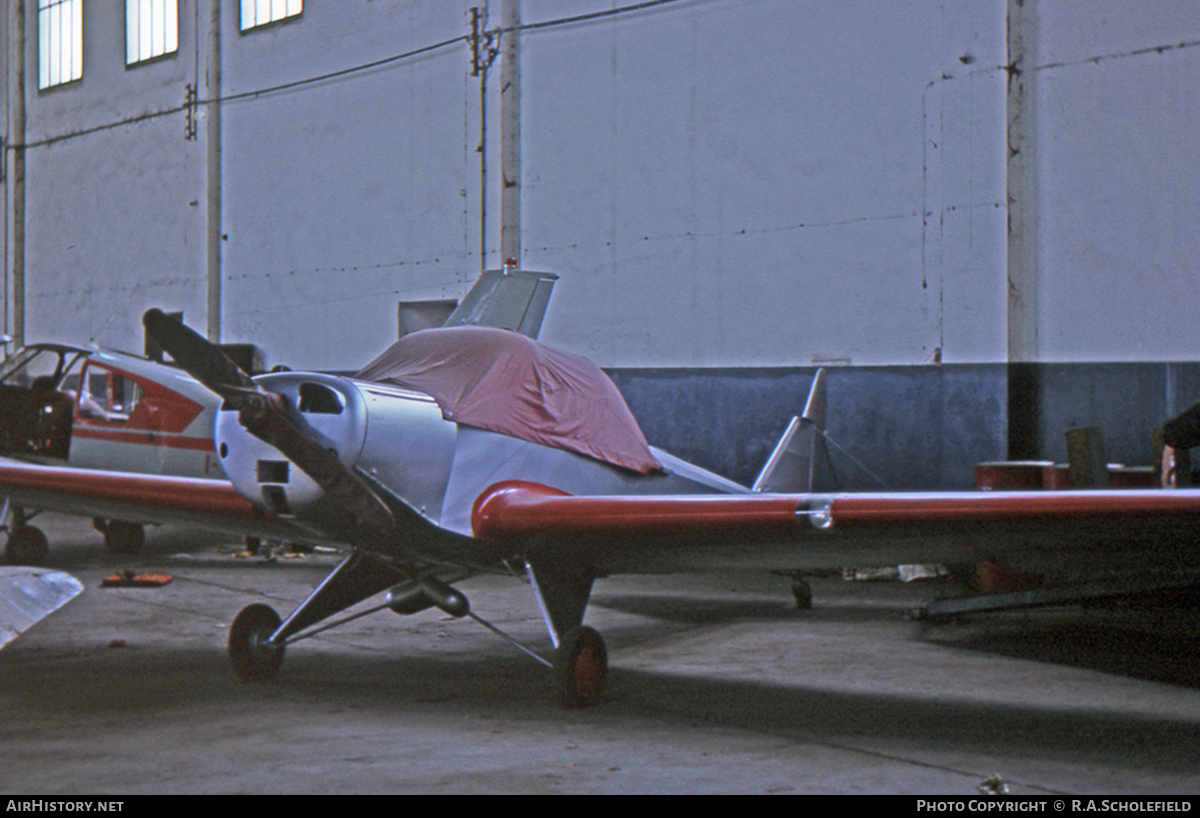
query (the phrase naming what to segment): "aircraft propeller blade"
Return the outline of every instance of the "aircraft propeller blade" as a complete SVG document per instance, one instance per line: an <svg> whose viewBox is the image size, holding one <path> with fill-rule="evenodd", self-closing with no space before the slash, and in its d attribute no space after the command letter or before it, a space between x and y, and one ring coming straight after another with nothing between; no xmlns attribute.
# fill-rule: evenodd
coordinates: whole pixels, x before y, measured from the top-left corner
<svg viewBox="0 0 1200 818"><path fill-rule="evenodd" d="M335 503L352 513L360 525L387 530L394 525L395 519L387 505L358 474L341 462L335 454L307 433L289 413L286 398L259 386L215 345L179 321L155 308L144 313L143 323L147 333L187 372L238 410L238 421L248 432L279 451L318 484Z"/></svg>
<svg viewBox="0 0 1200 818"><path fill-rule="evenodd" d="M262 393L261 389L227 356L215 345L178 320L167 315L157 308L152 308L143 315L143 322L146 332L187 372L212 391L224 398L237 398L247 393Z"/></svg>

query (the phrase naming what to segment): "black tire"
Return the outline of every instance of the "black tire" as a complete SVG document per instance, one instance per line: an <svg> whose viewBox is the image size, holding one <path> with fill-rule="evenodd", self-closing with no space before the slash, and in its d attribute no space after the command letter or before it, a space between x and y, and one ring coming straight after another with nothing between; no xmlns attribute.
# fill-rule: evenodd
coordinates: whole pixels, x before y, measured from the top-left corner
<svg viewBox="0 0 1200 818"><path fill-rule="evenodd" d="M241 680L249 682L264 681L275 676L282 664L284 653L284 645L270 645L268 640L281 623L281 619L274 609L264 604L257 603L248 606L238 613L229 629L228 652L235 672Z"/></svg>
<svg viewBox="0 0 1200 818"><path fill-rule="evenodd" d="M48 541L44 533L38 528L26 525L22 525L13 530L8 537L5 548L5 559L8 564L17 565L43 565L48 557Z"/></svg>
<svg viewBox="0 0 1200 818"><path fill-rule="evenodd" d="M572 709L590 707L599 701L604 691L607 675L607 653L604 641L598 632L591 628L583 626L569 631L563 639L555 655L554 672L557 696L563 706Z"/></svg>
<svg viewBox="0 0 1200 818"><path fill-rule="evenodd" d="M108 521L104 529L105 544L110 554L126 556L139 554L144 544L145 534L143 525L118 520Z"/></svg>

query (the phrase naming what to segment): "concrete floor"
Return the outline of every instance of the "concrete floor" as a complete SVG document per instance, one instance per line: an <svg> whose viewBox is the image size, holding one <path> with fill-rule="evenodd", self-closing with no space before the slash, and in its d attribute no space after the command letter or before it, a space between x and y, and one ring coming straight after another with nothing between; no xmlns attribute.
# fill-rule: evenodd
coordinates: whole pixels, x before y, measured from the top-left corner
<svg viewBox="0 0 1200 818"><path fill-rule="evenodd" d="M0 652L0 791L9 794L266 793L929 793L975 795L980 782L997 773L1015 793L1197 793L1200 789L1200 653L1194 619L1177 613L1076 611L982 617L965 624L934 627L903 621L900 612L934 592L927 587L822 581L815 584L815 610L794 611L785 579L744 575L617 578L599 582L587 621L606 635L611 657L610 689L604 704L586 711L563 711L553 704L546 672L476 624L428 612L410 618L379 613L290 648L279 677L259 686L237 682L224 655L225 629L237 610L263 600L286 614L332 567L331 556L267 562L234 558L214 539L167 528L149 532L145 554L135 560L110 558L88 522L44 515L38 520L51 539L51 563L84 581L83 594ZM481 578L461 584L476 611L534 647L549 646L529 588L509 578ZM100 589L100 579L123 566L174 574L174 582L160 589Z"/></svg>

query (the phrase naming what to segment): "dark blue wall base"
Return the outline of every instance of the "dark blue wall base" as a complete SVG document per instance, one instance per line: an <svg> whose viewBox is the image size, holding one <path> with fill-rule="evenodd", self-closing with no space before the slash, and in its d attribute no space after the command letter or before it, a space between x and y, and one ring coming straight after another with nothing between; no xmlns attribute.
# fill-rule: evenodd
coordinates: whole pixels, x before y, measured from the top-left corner
<svg viewBox="0 0 1200 818"><path fill-rule="evenodd" d="M966 365L895 367L840 367L827 369L830 452L841 488L848 490L964 489L973 487L975 462L1010 459L1066 460L1065 430L1080 426L1098 426L1103 431L1107 460L1128 465L1147 465L1152 461L1151 434L1165 419L1200 400L1200 363ZM608 369L652 444L747 485L752 482L790 418L802 411L815 368L754 368L746 369Z"/></svg>

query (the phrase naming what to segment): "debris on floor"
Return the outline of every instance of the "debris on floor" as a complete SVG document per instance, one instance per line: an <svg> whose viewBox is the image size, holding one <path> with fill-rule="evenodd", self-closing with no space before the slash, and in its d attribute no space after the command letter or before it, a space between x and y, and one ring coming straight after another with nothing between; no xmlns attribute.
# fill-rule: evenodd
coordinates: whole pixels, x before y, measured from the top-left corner
<svg viewBox="0 0 1200 818"><path fill-rule="evenodd" d="M941 577L950 574L945 566L937 564L913 564L905 565L850 568L843 569L842 576L846 581L897 581L908 582L920 579Z"/></svg>
<svg viewBox="0 0 1200 818"><path fill-rule="evenodd" d="M1001 795L1009 793L1009 786L998 773L977 784L977 789L981 794L988 795Z"/></svg>
<svg viewBox="0 0 1200 818"><path fill-rule="evenodd" d="M265 562L273 562L280 558L289 559L303 558L313 554L330 554L337 553L339 549L321 546L316 546L284 540L275 541L252 537L245 537L242 546L224 546L220 550L235 559L260 558Z"/></svg>
<svg viewBox="0 0 1200 818"><path fill-rule="evenodd" d="M101 581L101 587L161 587L173 581L173 575L154 573L137 573L127 570L110 575Z"/></svg>

